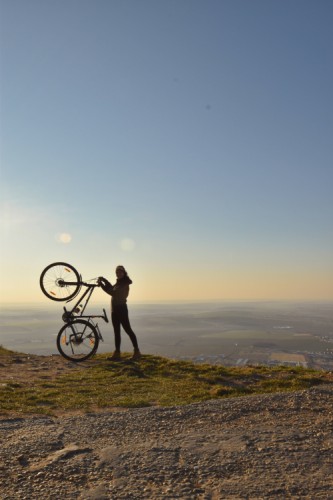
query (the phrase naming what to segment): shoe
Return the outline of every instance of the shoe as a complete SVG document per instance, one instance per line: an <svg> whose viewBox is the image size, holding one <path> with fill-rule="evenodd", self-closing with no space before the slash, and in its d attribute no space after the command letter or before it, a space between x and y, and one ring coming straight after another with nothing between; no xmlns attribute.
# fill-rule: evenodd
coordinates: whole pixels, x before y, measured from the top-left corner
<svg viewBox="0 0 333 500"><path fill-rule="evenodd" d="M109 361L117 361L121 360L121 355L119 351L114 351L113 355L111 357L105 358Z"/></svg>
<svg viewBox="0 0 333 500"><path fill-rule="evenodd" d="M132 361L138 360L142 357L141 356L140 350L136 349L138 350L134 350L134 353L132 357L131 358Z"/></svg>

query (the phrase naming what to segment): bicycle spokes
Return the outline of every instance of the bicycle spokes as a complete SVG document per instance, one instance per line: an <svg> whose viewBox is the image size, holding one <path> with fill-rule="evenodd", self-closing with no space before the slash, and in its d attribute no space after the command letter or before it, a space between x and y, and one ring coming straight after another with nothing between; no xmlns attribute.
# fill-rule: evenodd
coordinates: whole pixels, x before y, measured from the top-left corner
<svg viewBox="0 0 333 500"><path fill-rule="evenodd" d="M65 324L59 332L57 340L57 346L60 353L62 355L67 359L74 361L82 361L92 356L97 350L99 342L99 336L94 326L86 320L75 320L66 324Z"/></svg>
<svg viewBox="0 0 333 500"><path fill-rule="evenodd" d="M68 264L60 262L52 264L45 268L40 277L40 287L45 295L52 300L61 301L68 301L75 297L79 291L81 286L80 275L74 267Z"/></svg>

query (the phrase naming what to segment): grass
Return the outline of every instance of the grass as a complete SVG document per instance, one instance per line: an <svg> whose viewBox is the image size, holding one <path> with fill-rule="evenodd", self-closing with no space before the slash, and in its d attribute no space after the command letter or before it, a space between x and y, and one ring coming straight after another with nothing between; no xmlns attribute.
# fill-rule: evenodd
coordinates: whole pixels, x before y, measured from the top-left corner
<svg viewBox="0 0 333 500"><path fill-rule="evenodd" d="M0 346L0 355L4 355L7 356L16 354L18 354L13 351L9 350L5 348L1 345Z"/></svg>
<svg viewBox="0 0 333 500"><path fill-rule="evenodd" d="M65 375L58 376L51 380L35 380L32 385L7 380L3 373L0 388L0 413L5 414L15 413L24 414L51 414L61 411L81 410L86 411L112 407L135 408L139 407L184 405L211 399L305 389L318 384L333 383L332 373L301 368L255 366L235 367L227 367L172 360L158 356L146 355L137 363L129 362L129 355L120 363L107 361L105 354L96 356L93 363L86 363L85 369L72 369ZM0 354L8 356L16 354L0 348Z"/></svg>

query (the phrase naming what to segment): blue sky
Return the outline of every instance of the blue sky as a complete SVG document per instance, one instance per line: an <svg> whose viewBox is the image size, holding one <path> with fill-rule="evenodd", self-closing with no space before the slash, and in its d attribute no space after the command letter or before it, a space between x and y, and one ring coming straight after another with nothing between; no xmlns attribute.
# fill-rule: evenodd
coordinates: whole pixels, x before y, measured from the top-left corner
<svg viewBox="0 0 333 500"><path fill-rule="evenodd" d="M37 280L42 269L52 261L66 261L76 266L86 279L102 274L112 280L116 264L124 264L133 278L132 299L138 301L163 300L262 299L333 299L333 149L332 145L333 31L333 3L329 0L56 0L1 0L1 301L42 300Z"/></svg>

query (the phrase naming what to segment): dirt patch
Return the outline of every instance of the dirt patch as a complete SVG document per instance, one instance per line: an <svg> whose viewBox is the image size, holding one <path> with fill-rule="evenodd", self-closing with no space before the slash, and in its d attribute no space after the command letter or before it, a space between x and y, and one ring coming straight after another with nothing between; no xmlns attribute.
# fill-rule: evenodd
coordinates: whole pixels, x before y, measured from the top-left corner
<svg viewBox="0 0 333 500"><path fill-rule="evenodd" d="M32 386L36 381L54 380L60 375L66 375L66 373L70 373L74 370L84 370L99 362L96 360L87 361L83 364L71 362L66 360L59 355L44 356L24 354L17 354L9 355L5 354L0 356L0 365L1 383L10 382L24 383L28 386Z"/></svg>

